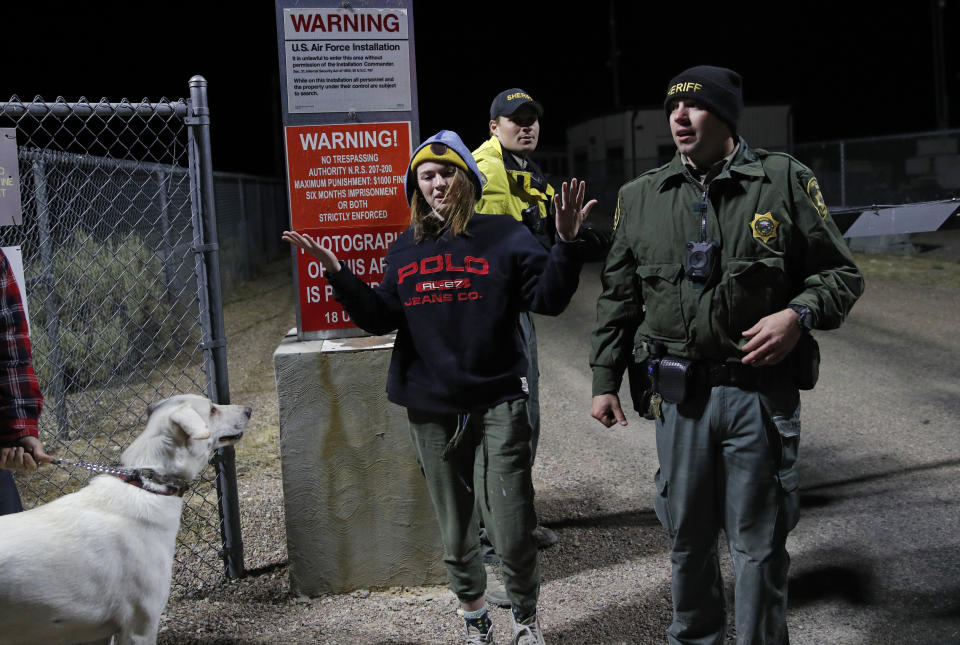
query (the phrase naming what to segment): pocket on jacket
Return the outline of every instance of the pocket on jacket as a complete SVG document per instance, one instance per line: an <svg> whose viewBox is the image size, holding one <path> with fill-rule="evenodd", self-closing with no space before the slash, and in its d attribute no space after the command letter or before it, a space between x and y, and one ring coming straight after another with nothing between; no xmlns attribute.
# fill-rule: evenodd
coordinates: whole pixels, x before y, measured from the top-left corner
<svg viewBox="0 0 960 645"><path fill-rule="evenodd" d="M687 337L686 327L681 304L680 284L684 268L679 264L657 264L637 266L636 274L642 288L642 297L645 311L644 316L644 323L650 336L658 340L686 341Z"/></svg>
<svg viewBox="0 0 960 645"><path fill-rule="evenodd" d="M783 259L778 257L769 258L732 259L727 262L726 283L727 308L729 320L729 333L731 338L740 338L742 332L756 324L760 319L785 307L789 299L787 280Z"/></svg>

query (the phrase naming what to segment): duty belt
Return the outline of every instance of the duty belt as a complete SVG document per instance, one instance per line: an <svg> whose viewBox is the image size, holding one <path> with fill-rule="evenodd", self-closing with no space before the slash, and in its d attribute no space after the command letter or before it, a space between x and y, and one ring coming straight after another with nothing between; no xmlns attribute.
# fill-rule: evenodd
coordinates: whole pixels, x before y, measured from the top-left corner
<svg viewBox="0 0 960 645"><path fill-rule="evenodd" d="M735 362L697 361L693 363L693 380L697 384L709 387L724 385L733 386L749 390L755 389L760 381L760 376L767 372L762 368L753 367Z"/></svg>

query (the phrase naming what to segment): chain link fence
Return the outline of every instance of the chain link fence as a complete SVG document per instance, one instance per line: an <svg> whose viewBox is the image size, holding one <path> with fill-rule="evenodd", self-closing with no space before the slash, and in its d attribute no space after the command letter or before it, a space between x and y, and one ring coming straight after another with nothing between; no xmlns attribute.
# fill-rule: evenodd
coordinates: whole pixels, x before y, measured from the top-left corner
<svg viewBox="0 0 960 645"><path fill-rule="evenodd" d="M945 130L893 136L794 145L791 153L813 170L829 207L836 208L870 206L876 204L904 204L951 199L960 195L960 130Z"/></svg>
<svg viewBox="0 0 960 645"><path fill-rule="evenodd" d="M279 180L240 174L214 173L218 238L220 248L219 261L221 282L224 298L228 299L237 286L258 276L262 268L271 262L289 257L289 249L284 248L280 235L288 226L287 198L283 183Z"/></svg>
<svg viewBox="0 0 960 645"><path fill-rule="evenodd" d="M149 403L182 392L204 393L222 403L229 403L217 268L216 223L202 220L221 208L229 252L220 255L233 282L251 277L259 266L282 255L277 240L287 217L281 183L237 175L201 176L204 147L209 161L209 139L197 139L195 128L209 125L204 96L199 111L191 79L191 100L134 103L21 101L16 97L0 105L0 128L16 129L23 224L0 228L0 246L18 246L22 252L35 367L45 399L39 434L49 452L69 462L116 463L121 451L144 429ZM240 535L227 535L237 496L232 469L232 448L220 452L186 495L173 579L175 591L190 592L221 580L225 569L243 575ZM18 475L18 485L26 507L44 503L83 486L93 474L76 466L42 468L32 475ZM208 193L216 185L216 203Z"/></svg>

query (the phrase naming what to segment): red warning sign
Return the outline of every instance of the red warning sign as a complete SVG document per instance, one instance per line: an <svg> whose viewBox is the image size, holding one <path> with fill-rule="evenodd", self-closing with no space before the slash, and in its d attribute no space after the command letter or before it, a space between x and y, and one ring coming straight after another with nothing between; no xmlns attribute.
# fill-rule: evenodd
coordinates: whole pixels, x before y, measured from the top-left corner
<svg viewBox="0 0 960 645"><path fill-rule="evenodd" d="M404 188L404 179L411 152L409 122L290 126L285 128L292 229L317 239L348 265L353 273L369 284L376 285L382 280L387 249L409 225L409 211ZM321 264L306 253L297 252L297 264L302 332L349 328L354 326L340 304L333 299L332 288L324 278Z"/></svg>
<svg viewBox="0 0 960 645"><path fill-rule="evenodd" d="M294 126L286 126L286 141L289 189L293 228L298 231L329 227L349 227L390 226L409 223L409 212L404 189L404 178L411 151L409 122Z"/></svg>

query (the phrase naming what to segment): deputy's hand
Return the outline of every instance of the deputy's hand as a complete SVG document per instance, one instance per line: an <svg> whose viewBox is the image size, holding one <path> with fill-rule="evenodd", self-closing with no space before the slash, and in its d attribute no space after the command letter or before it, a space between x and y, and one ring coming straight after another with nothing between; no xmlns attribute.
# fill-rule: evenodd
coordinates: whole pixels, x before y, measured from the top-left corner
<svg viewBox="0 0 960 645"><path fill-rule="evenodd" d="M802 333L797 324L798 313L788 308L760 319L752 328L743 332L743 336L750 339L741 349L747 354L741 359L744 364L757 367L774 365L783 360L796 345Z"/></svg>
<svg viewBox="0 0 960 645"><path fill-rule="evenodd" d="M282 235L282 239L287 242L306 252L319 261L327 273L336 274L340 269L340 265L338 259L334 253L328 249L320 245L318 241L310 237L294 231L284 231Z"/></svg>
<svg viewBox="0 0 960 645"><path fill-rule="evenodd" d="M19 445L0 449L0 468L11 470L32 471L37 470L39 463L50 463L54 459L45 452L43 445L37 438L30 436L19 439Z"/></svg>
<svg viewBox="0 0 960 645"><path fill-rule="evenodd" d="M617 423L622 426L629 425L621 408L619 398L616 394L609 393L598 395L593 397L592 404L591 416L608 428Z"/></svg>
<svg viewBox="0 0 960 645"><path fill-rule="evenodd" d="M582 223L598 200L591 200L584 206L586 182L580 182L574 177L569 183L563 182L561 189L554 197L554 207L556 214L556 229L561 238L566 241L572 241L576 236Z"/></svg>

